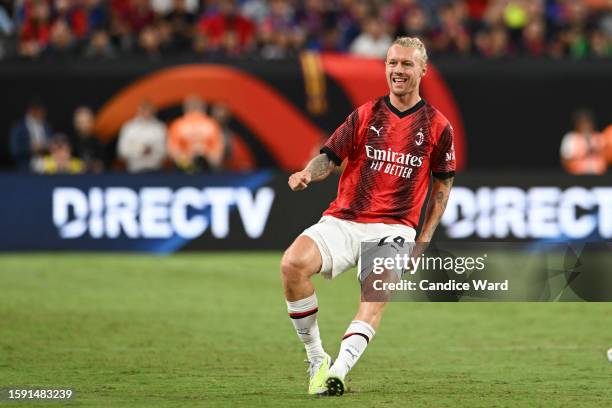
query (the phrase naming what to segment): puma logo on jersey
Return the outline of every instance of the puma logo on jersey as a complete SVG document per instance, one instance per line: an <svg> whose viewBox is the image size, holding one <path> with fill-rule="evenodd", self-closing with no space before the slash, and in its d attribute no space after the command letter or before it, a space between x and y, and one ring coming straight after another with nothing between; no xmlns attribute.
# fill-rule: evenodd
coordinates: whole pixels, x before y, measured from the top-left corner
<svg viewBox="0 0 612 408"><path fill-rule="evenodd" d="M380 127L380 129L376 129L374 126L370 126L370 128L369 129L374 131L379 137L380 135L381 130L382 132L383 127Z"/></svg>

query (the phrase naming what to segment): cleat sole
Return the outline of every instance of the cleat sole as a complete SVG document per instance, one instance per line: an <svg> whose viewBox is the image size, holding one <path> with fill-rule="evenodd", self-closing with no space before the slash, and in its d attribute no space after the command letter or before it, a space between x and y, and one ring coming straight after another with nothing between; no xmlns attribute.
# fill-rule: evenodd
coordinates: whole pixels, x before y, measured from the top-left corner
<svg viewBox="0 0 612 408"><path fill-rule="evenodd" d="M331 396L340 396L344 394L345 390L344 384L339 378L333 377L331 377L326 380L326 385L327 391L324 395Z"/></svg>

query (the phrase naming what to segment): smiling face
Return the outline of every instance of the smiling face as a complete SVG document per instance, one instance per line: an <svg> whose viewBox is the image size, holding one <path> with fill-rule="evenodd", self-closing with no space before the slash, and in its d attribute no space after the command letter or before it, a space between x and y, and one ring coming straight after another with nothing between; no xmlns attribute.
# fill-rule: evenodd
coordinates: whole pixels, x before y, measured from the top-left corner
<svg viewBox="0 0 612 408"><path fill-rule="evenodd" d="M389 88L391 93L398 97L402 97L418 90L421 78L426 74L426 68L421 51L413 47L404 47L395 43L388 50L386 62L386 76Z"/></svg>

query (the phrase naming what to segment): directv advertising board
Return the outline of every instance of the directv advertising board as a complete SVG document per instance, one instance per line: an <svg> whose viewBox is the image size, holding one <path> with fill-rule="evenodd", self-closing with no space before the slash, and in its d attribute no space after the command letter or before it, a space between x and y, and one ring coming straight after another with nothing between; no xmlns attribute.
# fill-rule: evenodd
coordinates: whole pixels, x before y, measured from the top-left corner
<svg viewBox="0 0 612 408"><path fill-rule="evenodd" d="M39 177L20 175L6 175L0 182L5 198L0 204L4 216L1 220L0 250L85 250L98 251L107 250L169 253L184 250L253 249L283 249L296 236L318 218L337 193L335 179L318 184L300 194L291 194L286 184L286 174L263 171L247 174L194 176L190 177L169 175L72 177ZM496 241L539 241L604 240L612 238L612 187L606 186L600 178L576 178L545 175L519 182L512 176L496 175L489 178L467 174L458 175L436 238L445 240Z"/></svg>

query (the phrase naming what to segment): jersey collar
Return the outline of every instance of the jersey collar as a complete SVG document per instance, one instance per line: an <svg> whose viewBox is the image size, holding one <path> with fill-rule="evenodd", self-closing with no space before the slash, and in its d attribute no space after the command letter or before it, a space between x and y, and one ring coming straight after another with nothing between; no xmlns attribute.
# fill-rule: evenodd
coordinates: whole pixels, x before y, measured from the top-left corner
<svg viewBox="0 0 612 408"><path fill-rule="evenodd" d="M394 114L400 118L403 118L417 111L425 105L425 101L423 98L413 106L405 111L401 111L392 105L390 99L389 95L385 95L384 100L387 106Z"/></svg>

